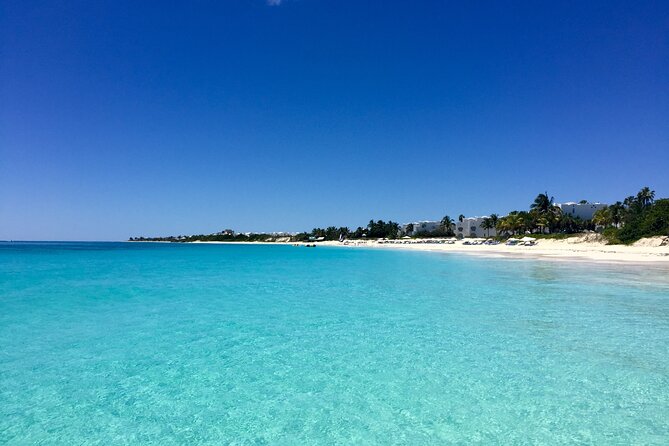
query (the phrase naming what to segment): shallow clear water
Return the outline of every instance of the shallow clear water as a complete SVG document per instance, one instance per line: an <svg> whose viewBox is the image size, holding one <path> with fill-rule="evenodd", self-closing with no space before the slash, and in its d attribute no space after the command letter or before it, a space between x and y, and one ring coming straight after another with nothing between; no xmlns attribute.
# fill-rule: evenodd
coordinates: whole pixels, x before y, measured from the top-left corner
<svg viewBox="0 0 669 446"><path fill-rule="evenodd" d="M666 270L641 267L609 267L530 260L488 259L426 253L317 247L141 244L0 244L0 444L423 444L667 444L669 440L669 283Z"/></svg>

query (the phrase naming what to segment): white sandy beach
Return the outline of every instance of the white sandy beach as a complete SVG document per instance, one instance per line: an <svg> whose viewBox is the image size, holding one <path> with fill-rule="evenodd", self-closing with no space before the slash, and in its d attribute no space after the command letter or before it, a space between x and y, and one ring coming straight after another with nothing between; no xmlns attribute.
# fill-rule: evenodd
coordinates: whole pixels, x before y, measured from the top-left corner
<svg viewBox="0 0 669 446"><path fill-rule="evenodd" d="M376 241L350 241L345 244L337 241L328 241L318 242L316 246L335 246L345 248L354 248L358 247L385 249L399 249L453 253L498 257L533 258L561 260L574 260L616 263L645 263L650 262L661 263L669 266L669 237L655 237L641 240L632 245L607 245L591 235L582 235L560 240L550 239L538 239L535 246L508 246L504 244L494 245L465 245L462 240L452 244L426 243L418 240L389 242L383 243ZM235 244L240 242L193 242L199 243L224 244L228 243ZM255 242L257 243L276 244L276 242Z"/></svg>
<svg viewBox="0 0 669 446"><path fill-rule="evenodd" d="M579 236L561 240L549 239L538 239L535 246L509 246L504 244L494 245L464 245L461 240L451 244L423 243L380 243L376 241L352 242L345 246L378 248L385 249L404 249L426 251L459 253L497 257L530 257L546 259L567 260L575 260L618 263L634 263L657 262L669 265L669 242L667 238L657 237L641 240L633 245L607 245L602 242L594 241L589 236ZM324 244L334 246L343 245L338 242L320 242Z"/></svg>

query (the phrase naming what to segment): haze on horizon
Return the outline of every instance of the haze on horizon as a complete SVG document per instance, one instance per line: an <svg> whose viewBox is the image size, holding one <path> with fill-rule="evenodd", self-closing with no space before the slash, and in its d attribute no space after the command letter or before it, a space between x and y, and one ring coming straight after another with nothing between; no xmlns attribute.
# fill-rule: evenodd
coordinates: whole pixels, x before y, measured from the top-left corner
<svg viewBox="0 0 669 446"><path fill-rule="evenodd" d="M393 1L237 0L171 4L118 1L30 2L7 0L0 7L0 240L123 240L131 236L206 233L228 228L243 231L299 231L327 225L363 226L371 218L399 221L497 213L526 208L537 193L547 191L559 201L617 201L649 185L660 198L669 194L669 2L513 2L505 4L444 1Z"/></svg>

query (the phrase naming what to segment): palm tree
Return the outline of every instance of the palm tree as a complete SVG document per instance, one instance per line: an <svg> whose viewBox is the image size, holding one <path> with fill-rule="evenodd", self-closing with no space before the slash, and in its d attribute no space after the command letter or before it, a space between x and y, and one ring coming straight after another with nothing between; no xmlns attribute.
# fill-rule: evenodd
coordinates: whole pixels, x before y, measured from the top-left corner
<svg viewBox="0 0 669 446"><path fill-rule="evenodd" d="M540 217L545 217L550 233L558 226L562 213L561 209L554 204L554 197L549 197L547 192L538 195L530 206L531 210L537 213L537 219ZM544 223L543 219L541 223ZM542 227L542 233L543 231L543 226Z"/></svg>
<svg viewBox="0 0 669 446"><path fill-rule="evenodd" d="M525 224L523 216L521 216L518 212L517 214L511 215L510 216L510 226L514 234L519 233L523 230Z"/></svg>
<svg viewBox="0 0 669 446"><path fill-rule="evenodd" d="M545 228L549 225L549 221L547 217L545 216L541 216L536 219L536 224L539 228L541 233L543 234L545 232Z"/></svg>
<svg viewBox="0 0 669 446"><path fill-rule="evenodd" d="M495 229L497 232L497 225L499 221L499 216L496 214L491 214L489 218L490 218L491 222L491 229Z"/></svg>
<svg viewBox="0 0 669 446"><path fill-rule="evenodd" d="M485 217L482 222L481 224L481 228L487 231L487 235L485 236L489 236L489 231L493 226L491 219L489 217Z"/></svg>
<svg viewBox="0 0 669 446"><path fill-rule="evenodd" d="M554 198L548 196L547 192L538 195L530 206L531 210L536 210L540 213L548 213L553 206L553 202Z"/></svg>
<svg viewBox="0 0 669 446"><path fill-rule="evenodd" d="M609 207L611 218L612 223L618 228L622 221L624 214L624 208L623 204L619 201L610 206Z"/></svg>
<svg viewBox="0 0 669 446"><path fill-rule="evenodd" d="M514 236L517 232L522 230L525 224L524 219L518 212L515 211L510 213L505 217L500 218L496 227L498 228L500 232L505 232L510 233Z"/></svg>
<svg viewBox="0 0 669 446"><path fill-rule="evenodd" d="M454 224L454 220L449 217L451 216L445 215L441 220L440 225L443 232L447 235L453 235L452 226Z"/></svg>
<svg viewBox="0 0 669 446"><path fill-rule="evenodd" d="M607 207L596 211L593 215L592 222L596 225L606 227L610 226L612 222L610 208Z"/></svg>
<svg viewBox="0 0 669 446"><path fill-rule="evenodd" d="M562 215L559 223L563 232L569 233L573 233L577 232L580 228L580 222L581 222L580 218L574 218L571 214L566 214Z"/></svg>
<svg viewBox="0 0 669 446"><path fill-rule="evenodd" d="M549 223L549 232L553 232L555 228L557 228L562 217L563 213L561 208L557 206L553 206L550 210L549 214L547 215Z"/></svg>
<svg viewBox="0 0 669 446"><path fill-rule="evenodd" d="M501 234L509 231L510 229L509 221L508 216L506 217L499 218L495 226L496 230L497 230L498 234Z"/></svg>
<svg viewBox="0 0 669 446"><path fill-rule="evenodd" d="M520 230L523 232L529 231L533 231L535 224L535 220L532 214L528 212L524 211L520 211L517 215L519 219L520 223Z"/></svg>
<svg viewBox="0 0 669 446"><path fill-rule="evenodd" d="M463 221L465 217L463 214L460 214L458 218L459 222L463 222Z"/></svg>
<svg viewBox="0 0 669 446"><path fill-rule="evenodd" d="M643 187L638 193L636 199L639 204L643 207L647 207L653 203L655 195L655 191L651 191L648 187Z"/></svg>

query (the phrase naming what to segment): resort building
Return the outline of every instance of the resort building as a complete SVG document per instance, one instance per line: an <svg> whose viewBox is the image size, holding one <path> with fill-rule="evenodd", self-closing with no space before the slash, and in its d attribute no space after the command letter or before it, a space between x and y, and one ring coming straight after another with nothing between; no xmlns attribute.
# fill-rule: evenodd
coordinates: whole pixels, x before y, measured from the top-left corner
<svg viewBox="0 0 669 446"><path fill-rule="evenodd" d="M414 236L420 233L430 233L435 231L439 229L441 222L439 221L416 221L418 222L413 222L402 225L401 229L403 233L410 236Z"/></svg>
<svg viewBox="0 0 669 446"><path fill-rule="evenodd" d="M457 238L476 237L482 237L495 236L496 232L495 228L486 229L482 228L483 222L488 216L483 216L481 217L471 217L465 218L461 221L456 220L454 226L454 231Z"/></svg>
<svg viewBox="0 0 669 446"><path fill-rule="evenodd" d="M474 237L482 237L495 236L496 232L494 228L486 229L482 227L484 219L489 217L484 216L482 217L474 217L464 218L461 222L456 220L452 226L455 236L459 238ZM401 229L403 233L409 236L414 236L423 233L431 233L437 231L441 228L441 221L418 221L402 225Z"/></svg>
<svg viewBox="0 0 669 446"><path fill-rule="evenodd" d="M575 218L579 218L583 220L591 220L595 212L599 210L604 209L608 205L601 203L585 203L567 202L565 203L556 204L562 211L563 214L570 215Z"/></svg>

